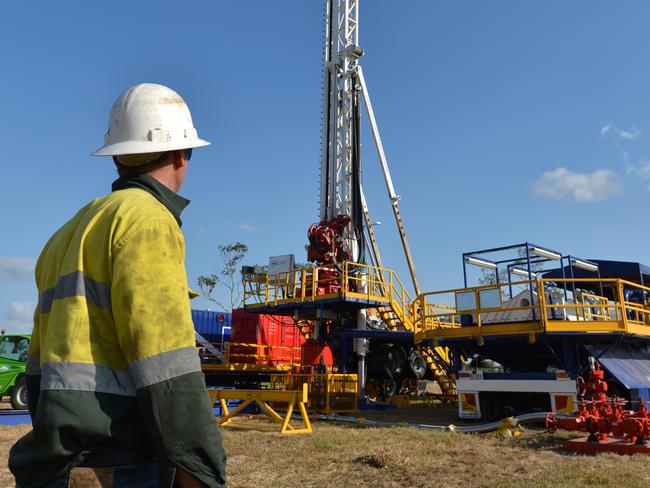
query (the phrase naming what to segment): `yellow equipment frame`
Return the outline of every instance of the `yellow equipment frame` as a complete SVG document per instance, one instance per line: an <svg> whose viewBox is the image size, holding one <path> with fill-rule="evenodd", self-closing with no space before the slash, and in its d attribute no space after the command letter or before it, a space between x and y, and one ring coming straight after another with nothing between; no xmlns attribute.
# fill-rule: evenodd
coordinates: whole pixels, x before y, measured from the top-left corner
<svg viewBox="0 0 650 488"><path fill-rule="evenodd" d="M423 293L416 300L414 321L416 342L432 338L435 344L438 338L471 337L480 337L486 335L527 334L533 342L536 334L552 332L609 333L620 333L650 336L650 303L641 304L629 302L625 298L624 289L639 290L650 292L650 288L621 279L546 279L494 284L483 286ZM573 303L549 303L546 293L540 294L536 303L518 307L482 308L480 300L480 292L490 289L504 290L511 286L534 286L538 290L544 290L545 284L550 282L565 284L569 288L576 286L610 290L611 299L591 293L581 293ZM453 295L457 293L475 293L476 309L457 311L454 307L443 308L428 302L432 299L439 302L441 295ZM534 319L519 322L503 323L484 323L483 319L492 313L523 311L531 314ZM473 315L475 324L469 326L461 326L460 319L462 314ZM553 318L561 313L568 318ZM586 298L590 298L592 303L587 303Z"/></svg>
<svg viewBox="0 0 650 488"><path fill-rule="evenodd" d="M227 425L231 423L233 417L237 415L250 404L254 402L264 411L271 420L281 424L280 433L285 434L291 434L312 433L312 427L305 406L308 401L308 384L303 384L302 391L253 390L207 390L213 406L218 399L221 405L223 416L216 421L221 425ZM301 428L292 426L290 422L296 403L303 423ZM283 417L269 405L270 402L287 403L287 409ZM227 404L227 400L239 400L243 402L230 412Z"/></svg>
<svg viewBox="0 0 650 488"><path fill-rule="evenodd" d="M308 387L309 400L306 404L307 409L314 412L327 414L358 411L358 378L356 374L337 374L333 373L321 374L277 374L271 375L270 382L271 388L275 390L298 390Z"/></svg>

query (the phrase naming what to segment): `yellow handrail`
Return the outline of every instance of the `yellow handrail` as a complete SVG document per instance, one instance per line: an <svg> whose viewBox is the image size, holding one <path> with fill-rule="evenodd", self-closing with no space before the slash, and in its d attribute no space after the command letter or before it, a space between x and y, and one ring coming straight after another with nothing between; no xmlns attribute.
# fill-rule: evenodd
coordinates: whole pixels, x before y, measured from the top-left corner
<svg viewBox="0 0 650 488"><path fill-rule="evenodd" d="M638 333L650 335L650 306L646 303L637 303L624 299L628 290L641 290L650 294L650 287L615 278L598 279L592 278L579 278L545 279L493 284L423 293L413 298L394 271L365 264L346 262L336 266L316 266L269 277L249 277L244 279L245 306L276 305L284 303L314 301L335 295L366 299L370 302L379 303L380 313L385 315L393 328L399 326L415 332L418 338L451 335L494 333L508 323L507 316L516 317L514 322L524 324L519 327L504 326L502 333L533 333L563 330ZM510 287L527 292L518 294L520 303L498 301L498 297L503 297ZM446 294L454 303L460 293L466 294L470 304L461 309L444 299ZM552 299L547 287L550 283L564 288L566 300L557 294ZM482 303L484 295L491 303ZM532 300L527 296L533 288ZM490 289L498 290L491 295Z"/></svg>
<svg viewBox="0 0 650 488"><path fill-rule="evenodd" d="M650 287L615 278L597 279L592 278L560 279L546 279L496 284L423 293L417 299L415 310L416 340L436 337L509 333L529 333L560 331L595 332L620 332L650 335L650 305L646 300L642 303L632 302L625 299L626 290L642 290L650 293ZM509 300L497 307L481 308L480 292L491 289L505 290L510 287L517 287L527 292L515 294L526 300L532 286L534 301L523 306ZM460 294L473 298L468 306L461 309L447 305L441 307L428 302L445 295L456 297ZM549 283L564 287L566 300L557 296L551 298ZM517 319L507 320L507 314ZM597 294L592 290L600 290L603 294ZM464 314L468 320L459 320ZM446 329L462 329L454 332ZM459 322L467 323L463 327Z"/></svg>

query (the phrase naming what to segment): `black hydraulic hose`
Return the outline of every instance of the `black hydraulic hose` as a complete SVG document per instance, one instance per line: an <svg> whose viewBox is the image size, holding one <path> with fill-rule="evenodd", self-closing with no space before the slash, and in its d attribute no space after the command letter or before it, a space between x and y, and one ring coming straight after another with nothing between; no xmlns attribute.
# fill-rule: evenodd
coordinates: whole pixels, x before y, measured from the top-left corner
<svg viewBox="0 0 650 488"><path fill-rule="evenodd" d="M361 263L365 262L365 238L363 230L363 214L361 194L361 184L362 166L360 144L361 135L360 132L360 116L358 91L356 88L357 81L355 76L351 79L352 85L352 95L353 101L352 105L353 115L352 174L353 201L352 216L353 226L357 235L357 243L359 250L359 255L357 261Z"/></svg>

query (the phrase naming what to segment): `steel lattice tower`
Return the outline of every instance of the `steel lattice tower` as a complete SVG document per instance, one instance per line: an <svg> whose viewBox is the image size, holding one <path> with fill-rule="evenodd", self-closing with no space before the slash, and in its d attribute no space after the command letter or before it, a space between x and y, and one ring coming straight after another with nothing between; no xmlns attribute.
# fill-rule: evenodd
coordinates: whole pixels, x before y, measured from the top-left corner
<svg viewBox="0 0 650 488"><path fill-rule="evenodd" d="M330 219L338 215L349 215L354 217L354 181L355 172L354 163L356 138L355 113L358 102L356 79L358 60L363 51L358 47L358 0L326 0L323 88L323 107L320 220Z"/></svg>
<svg viewBox="0 0 650 488"><path fill-rule="evenodd" d="M400 198L395 192L377 125L359 60L363 54L363 50L359 45L359 0L325 0L322 135L320 189L320 221L329 220L343 214L352 217L352 223L344 238L346 250L356 262L364 262L366 245L365 234L367 234L371 260L380 265L379 254L370 223L362 187L360 128L361 101L365 107L395 218L416 293L419 293L419 286L398 205Z"/></svg>

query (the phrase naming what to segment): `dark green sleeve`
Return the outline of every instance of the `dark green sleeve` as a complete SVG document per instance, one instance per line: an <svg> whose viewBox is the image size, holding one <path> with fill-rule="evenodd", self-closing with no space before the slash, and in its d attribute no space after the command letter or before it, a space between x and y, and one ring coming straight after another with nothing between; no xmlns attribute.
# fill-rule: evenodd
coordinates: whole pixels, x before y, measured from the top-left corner
<svg viewBox="0 0 650 488"><path fill-rule="evenodd" d="M162 488L171 487L176 466L181 467L211 488L226 487L226 454L222 444L222 436L215 420L206 390L204 377L201 371L180 376L145 387L136 392L137 402L159 464L160 484Z"/></svg>
<svg viewBox="0 0 650 488"><path fill-rule="evenodd" d="M27 392L27 399L28 407L31 418L33 423L36 412L40 393L40 389L41 375L29 375L28 373L25 377Z"/></svg>

